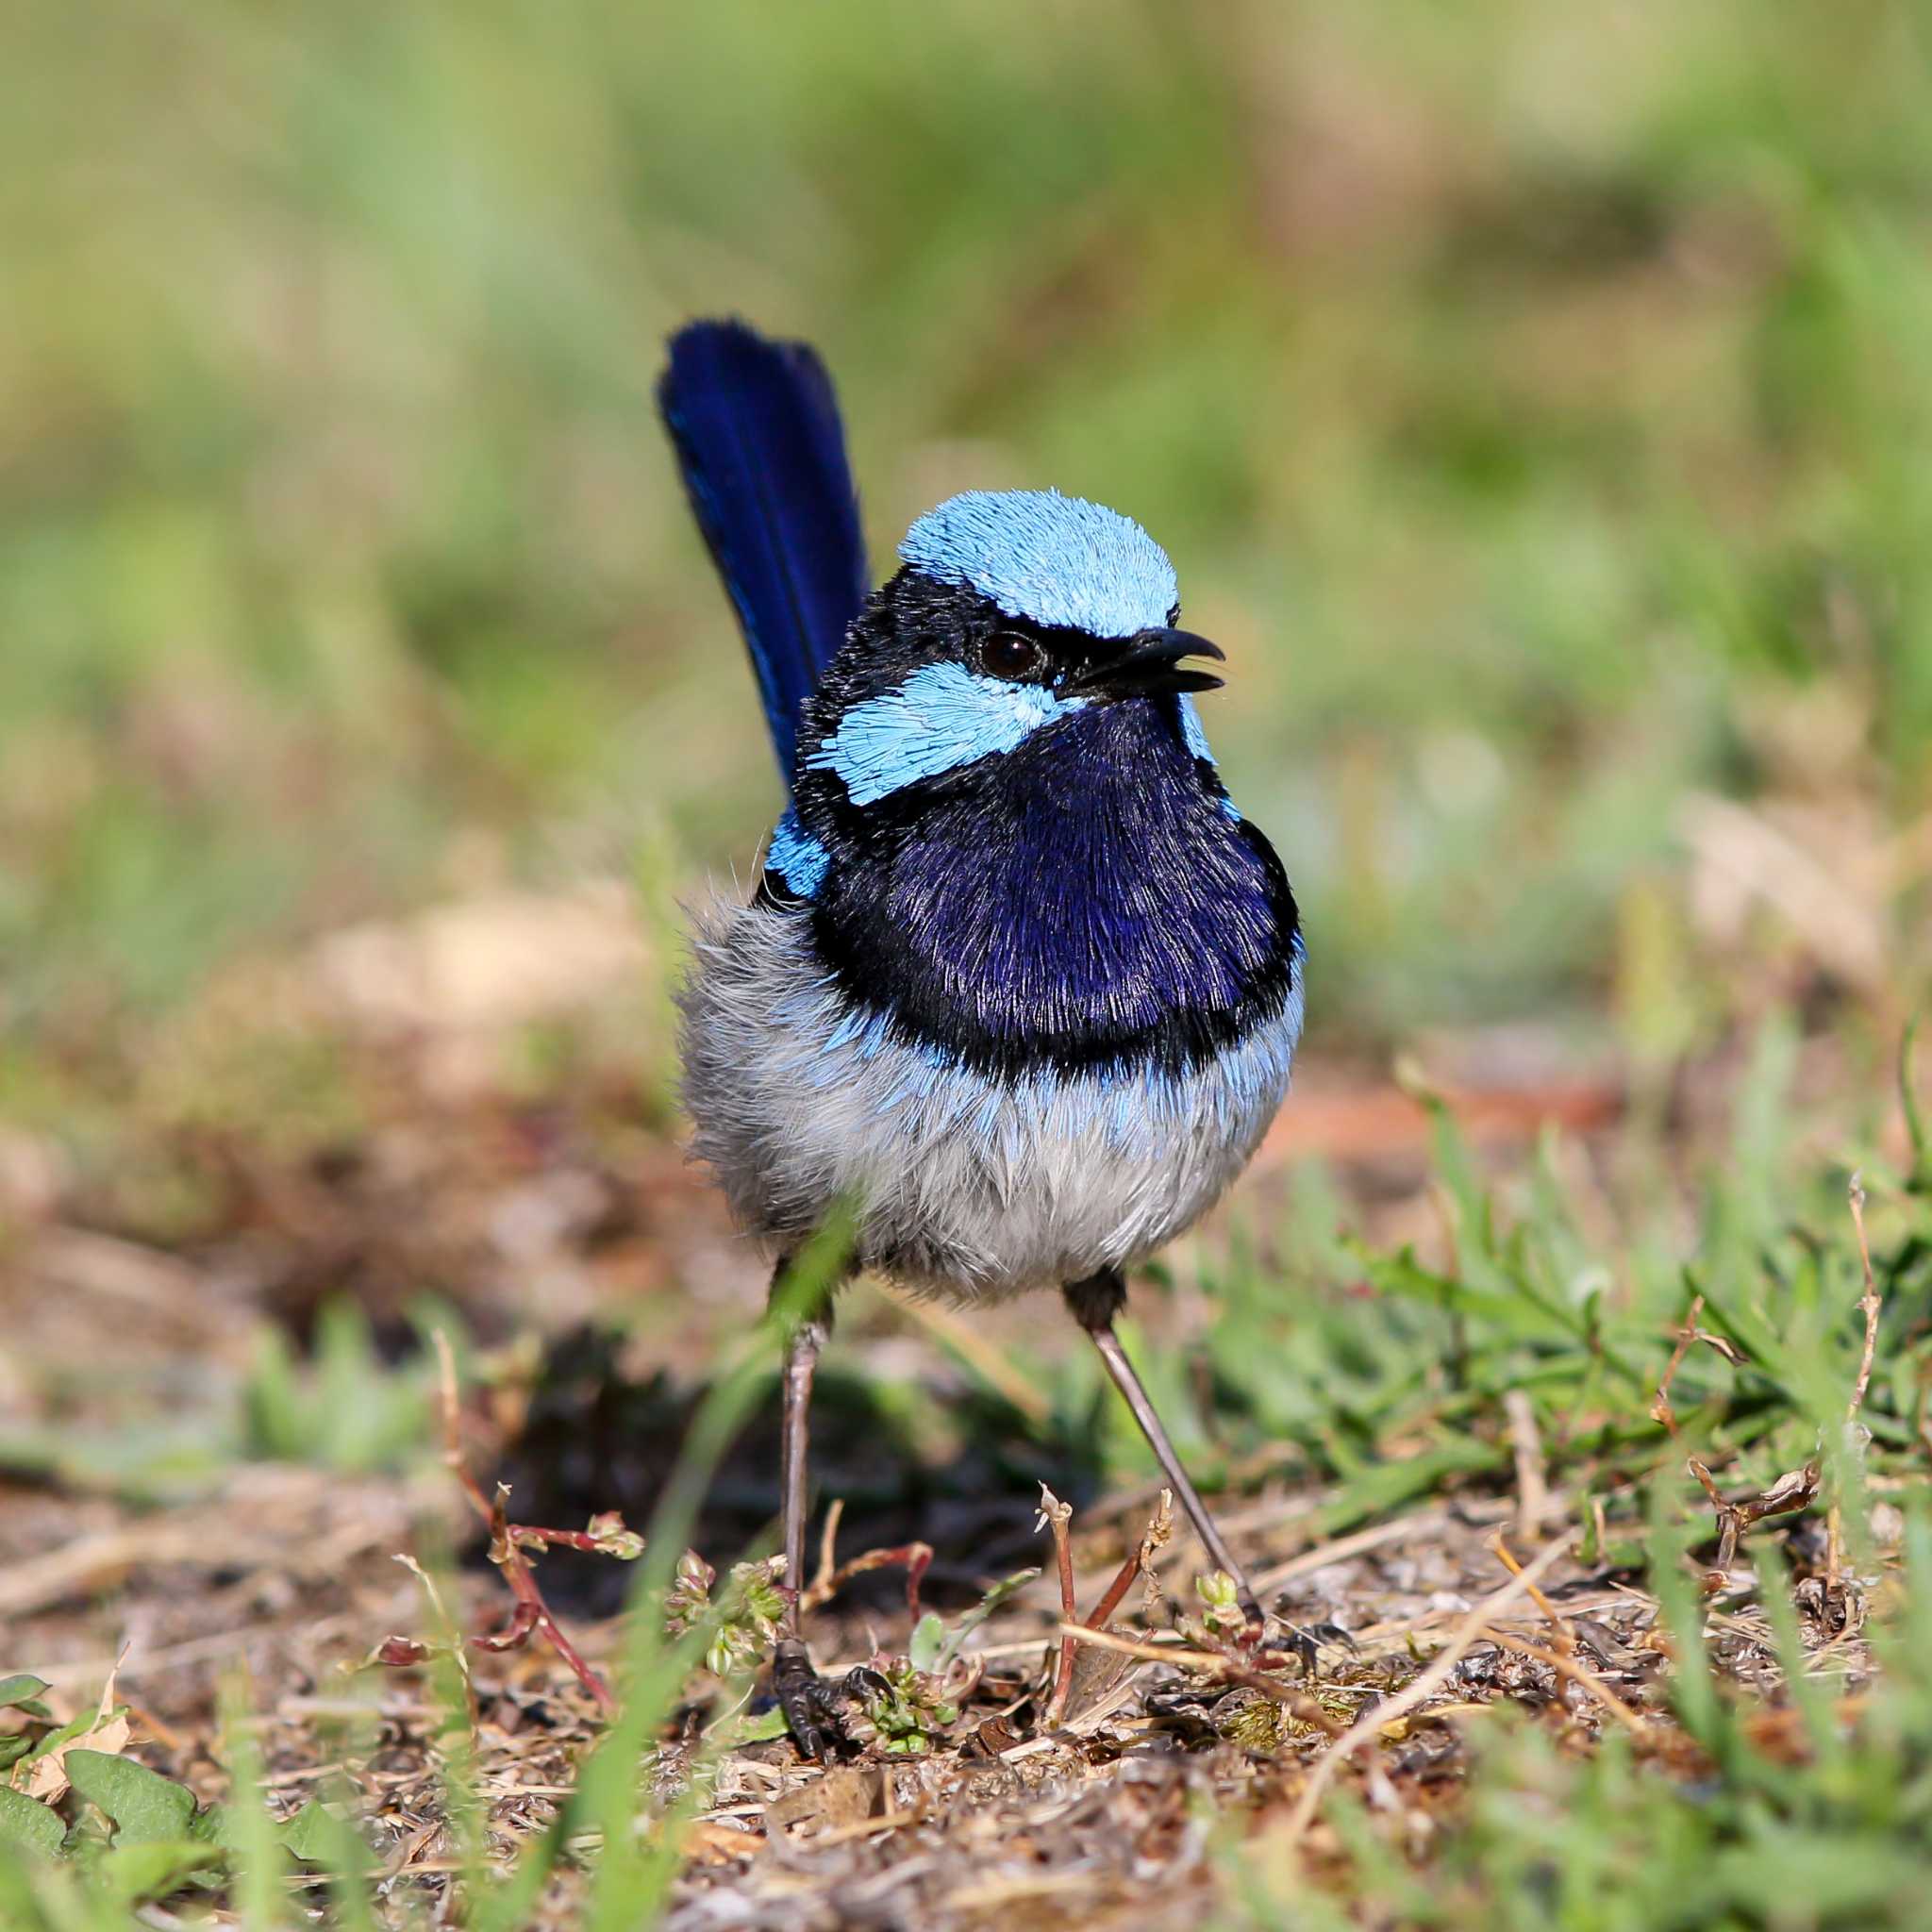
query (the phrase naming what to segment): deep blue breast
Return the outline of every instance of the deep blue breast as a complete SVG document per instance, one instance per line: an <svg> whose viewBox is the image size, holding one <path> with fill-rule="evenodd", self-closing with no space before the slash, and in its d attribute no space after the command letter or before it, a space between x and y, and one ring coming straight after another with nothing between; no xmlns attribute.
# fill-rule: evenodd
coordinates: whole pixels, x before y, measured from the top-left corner
<svg viewBox="0 0 1932 1932"><path fill-rule="evenodd" d="M1291 982L1296 911L1273 849L1207 788L1174 719L1147 700L1100 707L1038 732L1023 745L899 800L888 823L873 806L862 844L845 854L813 916L821 946L852 996L892 1014L906 1029L990 1068L1033 1063L1044 1056L1071 1068L1152 1056L1174 1066L1191 1064L1282 1008Z"/></svg>

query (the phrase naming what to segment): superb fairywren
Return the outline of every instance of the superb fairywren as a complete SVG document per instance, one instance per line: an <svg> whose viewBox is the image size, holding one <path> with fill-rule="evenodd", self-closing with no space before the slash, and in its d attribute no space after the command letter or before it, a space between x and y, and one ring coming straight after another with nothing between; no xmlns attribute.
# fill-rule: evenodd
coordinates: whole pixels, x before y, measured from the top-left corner
<svg viewBox="0 0 1932 1932"><path fill-rule="evenodd" d="M1227 798L1192 701L1221 680L1188 661L1224 654L1178 625L1177 578L1164 551L1124 515L1050 491L966 492L918 519L901 543L898 574L872 591L835 398L817 356L734 323L701 322L675 336L658 394L693 508L748 641L791 805L774 832L755 896L703 917L681 1005L684 1082L698 1154L716 1172L739 1224L769 1247L779 1270L843 1203L857 1215L853 1264L962 1304L1058 1287L1137 1417L1214 1562L1234 1576L1252 1622L1260 1609L1182 1466L1114 1331L1126 1269L1192 1224L1245 1166L1285 1093L1303 1015L1303 948L1290 884L1271 845ZM788 1584L800 1584L805 1549L807 1406L824 1321L794 1325L784 1377L784 1538ZM774 1667L775 1687L802 1750L823 1753L828 1715L798 1635L795 1601Z"/></svg>

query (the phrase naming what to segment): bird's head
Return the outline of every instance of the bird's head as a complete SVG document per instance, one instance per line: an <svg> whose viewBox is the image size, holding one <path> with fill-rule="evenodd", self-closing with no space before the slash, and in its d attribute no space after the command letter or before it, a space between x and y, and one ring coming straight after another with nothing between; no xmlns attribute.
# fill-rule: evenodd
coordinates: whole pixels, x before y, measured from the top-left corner
<svg viewBox="0 0 1932 1932"><path fill-rule="evenodd" d="M1136 523L1111 509L1050 491L969 492L950 499L914 523L899 548L903 569L872 596L807 709L798 751L801 791L822 790L814 774L826 774L846 805L862 808L898 792L925 789L1101 708L1127 704L1159 708L1189 752L1206 760L1206 746L1189 699L1222 680L1186 660L1224 656L1215 644L1175 626L1179 614L1175 572L1166 554Z"/></svg>
<svg viewBox="0 0 1932 1932"><path fill-rule="evenodd" d="M1220 680L1188 660L1223 655L1205 640L1178 629L1177 580L1169 558L1137 524L1108 508L1044 491L957 496L915 522L899 549L903 568L867 600L801 714L792 806L774 834L759 891L765 905L809 906L814 949L843 991L924 1041L991 1070L1114 1065L1135 1057L1188 1067L1237 1038L1256 1011L1282 1009L1294 986L1295 904L1277 858L1222 786L1191 700Z"/></svg>

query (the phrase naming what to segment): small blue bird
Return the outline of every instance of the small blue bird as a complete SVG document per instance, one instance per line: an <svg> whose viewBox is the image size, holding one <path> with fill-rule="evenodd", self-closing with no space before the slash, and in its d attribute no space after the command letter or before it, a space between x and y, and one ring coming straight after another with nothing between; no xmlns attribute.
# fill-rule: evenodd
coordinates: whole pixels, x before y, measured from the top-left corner
<svg viewBox="0 0 1932 1932"><path fill-rule="evenodd" d="M1270 843L1227 797L1192 700L1222 681L1187 661L1224 654L1178 625L1177 580L1168 556L1128 517L1053 491L964 492L918 519L900 544L898 573L872 591L835 394L810 347L765 340L741 323L702 321L675 335L658 393L694 511L744 631L791 803L773 834L755 896L703 916L681 1004L684 1090L695 1140L742 1226L785 1265L842 1203L857 1213L854 1263L968 1307L1054 1287L1093 1340L1215 1563L1233 1576L1254 1628L1262 1611L1180 1462L1116 1335L1126 1271L1192 1224L1242 1171L1286 1093L1303 1014L1303 946L1291 887ZM824 1317L794 1324L784 1372L784 1543L789 1583L804 1571L808 1404ZM824 1755L832 1717L801 1640L794 1603L774 1656L774 1685L802 1752Z"/></svg>

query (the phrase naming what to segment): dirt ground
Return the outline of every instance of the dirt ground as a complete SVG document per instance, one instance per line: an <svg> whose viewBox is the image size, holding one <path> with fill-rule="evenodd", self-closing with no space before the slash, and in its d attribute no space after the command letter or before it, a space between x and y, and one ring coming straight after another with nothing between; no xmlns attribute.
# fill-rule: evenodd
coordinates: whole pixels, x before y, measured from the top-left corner
<svg viewBox="0 0 1932 1932"><path fill-rule="evenodd" d="M647 1521L720 1330L755 1313L761 1282L672 1147L604 1117L468 1093L443 1110L420 1091L346 1163L209 1144L185 1158L220 1180L221 1210L174 1248L88 1225L85 1201L56 1198L13 1255L8 1353L32 1363L43 1468L14 1460L0 1515L1 1663L45 1676L62 1719L117 1685L139 1757L214 1802L229 1788L219 1706L237 1683L259 1713L269 1797L287 1815L316 1794L348 1805L379 1859L379 1898L450 1906L449 1714L425 1672L371 1661L388 1639L434 1633L440 1604L405 1555L441 1568L447 1616L473 1632L503 1628L511 1606L427 1421L404 1474L267 1458L223 1434L236 1399L262 1401L258 1323L313 1336L319 1309L347 1287L373 1318L366 1378L422 1376L405 1318L406 1290L435 1286L469 1331L461 1431L467 1464L511 1479L520 1519L569 1524L609 1507ZM971 1420L948 1438L949 1479L928 1489L887 1466L867 1377L943 1412L976 1354L996 1377L1032 1342L1024 1312L1001 1318L987 1343L945 1315L876 1302L851 1327L821 1413L821 1483L839 1504L836 1557L922 1536L937 1546L926 1600L955 1613L991 1577L1027 1563L1044 1573L982 1627L952 1683L958 1716L916 1757L869 1748L830 1771L802 1765L783 1737L717 1752L702 1734L743 1692L698 1672L648 1761L642 1811L668 1803L691 1815L668 1920L675 1927L1196 1922L1241 1874L1333 1844L1316 1801L1338 1776L1424 1847L1496 1708L1514 1706L1573 1754L1619 1730L1659 1762L1697 1757L1665 1709L1670 1645L1640 1570L1605 1546L1582 1560L1590 1507L1549 1477L1525 1403L1507 1475L1431 1484L1420 1501L1337 1536L1323 1528L1329 1494L1278 1457L1242 1466L1224 1521L1270 1607L1301 1627L1337 1625L1313 1678L1202 1622L1191 1538L1163 1536L1108 1631L1079 1645L1063 1723L1041 1721L1059 1614L1038 1493L1009 1467L975 1463ZM587 1688L542 1641L469 1656L470 1742L491 1857L503 1860L558 1817L602 1716ZM1424 1155L1426 1117L1395 1087L1316 1066L1257 1171L1263 1200L1302 1155L1323 1153L1377 1241L1441 1239ZM1525 1159L1528 1132L1557 1120L1586 1174L1624 1107L1615 1086L1573 1068L1557 1079L1460 1093L1462 1124L1501 1174ZM809 1624L827 1677L905 1652L912 1622L897 1568L841 1587ZM1074 1603L1091 1607L1140 1544L1159 1501L1152 1487L1101 1486L1072 1470ZM716 1477L695 1541L725 1560L770 1529L775 1442L764 1420L750 1426ZM623 1567L559 1552L539 1563L560 1619L593 1668L611 1669L620 1651ZM1818 1665L1853 1692L1873 1669L1847 1596L1818 1581L1799 1595ZM1774 1693L1780 1673L1761 1608L1715 1615L1712 1655L1735 1683ZM587 1319L709 1268L718 1282L710 1307L650 1310L622 1343L595 1341ZM595 1844L549 1879L543 1919L570 1924ZM1197 1296L1148 1310L1157 1333L1212 1317ZM1678 1106L1687 1144L1718 1104L1688 1090ZM1822 1576L1829 1553L1807 1528L1790 1554ZM1766 1698L1767 1737L1791 1717Z"/></svg>

